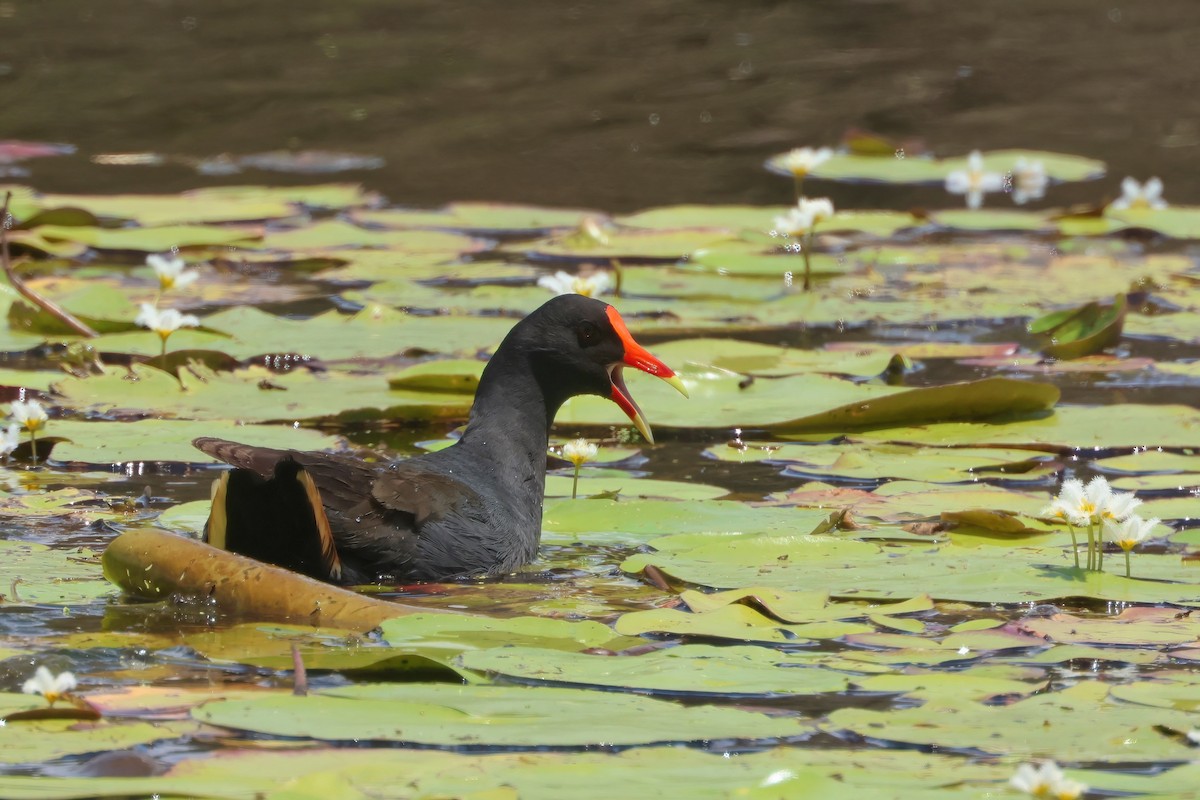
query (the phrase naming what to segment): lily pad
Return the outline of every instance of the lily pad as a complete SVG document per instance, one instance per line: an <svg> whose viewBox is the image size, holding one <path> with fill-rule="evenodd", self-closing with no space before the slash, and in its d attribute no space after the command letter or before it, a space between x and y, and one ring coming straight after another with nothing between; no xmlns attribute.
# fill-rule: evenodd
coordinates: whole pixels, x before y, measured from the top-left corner
<svg viewBox="0 0 1200 800"><path fill-rule="evenodd" d="M209 702L192 712L197 721L259 733L326 740L391 741L442 747L504 746L509 747L582 747L682 742L724 738L759 740L802 735L810 729L795 718L774 718L758 713L712 706L688 707L642 697L564 688L527 688L492 686L464 687L410 684L348 686L302 697L281 694L256 699ZM626 724L634 716L643 722L636 727Z"/></svg>
<svg viewBox="0 0 1200 800"><path fill-rule="evenodd" d="M743 697L747 696L770 697L842 691L848 687L848 679L844 674L805 663L808 659L756 647L717 647L702 645L684 645L637 656L622 655L568 654L525 647L512 647L468 652L459 659L465 668L526 683L606 688L643 693L691 696Z"/></svg>

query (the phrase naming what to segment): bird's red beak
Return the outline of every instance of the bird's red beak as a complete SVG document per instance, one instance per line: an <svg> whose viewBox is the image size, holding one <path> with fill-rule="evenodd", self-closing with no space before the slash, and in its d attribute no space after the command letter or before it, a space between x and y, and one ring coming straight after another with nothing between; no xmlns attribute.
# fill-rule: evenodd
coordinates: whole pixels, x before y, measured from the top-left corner
<svg viewBox="0 0 1200 800"><path fill-rule="evenodd" d="M688 391L676 373L634 340L620 315L614 307L609 306L606 313L613 328L620 339L624 348L624 356L621 362L617 362L609 366L609 373L612 386L610 397L626 414L646 440L650 443L654 442L652 433L640 409L630 395L623 378L623 368L627 365L657 377L670 384L687 398Z"/></svg>

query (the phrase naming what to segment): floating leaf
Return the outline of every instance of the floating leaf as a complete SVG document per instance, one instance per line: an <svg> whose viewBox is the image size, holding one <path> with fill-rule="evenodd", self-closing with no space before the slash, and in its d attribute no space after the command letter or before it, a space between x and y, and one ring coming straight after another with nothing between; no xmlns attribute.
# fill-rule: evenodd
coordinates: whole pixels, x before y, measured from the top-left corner
<svg viewBox="0 0 1200 800"><path fill-rule="evenodd" d="M1029 331L1050 336L1050 343L1042 349L1051 358L1070 359L1091 355L1114 345L1120 339L1126 312L1126 295L1116 295L1113 305L1105 306L1092 302L1080 308L1056 312L1036 319L1029 324Z"/></svg>
<svg viewBox="0 0 1200 800"><path fill-rule="evenodd" d="M479 746L524 746L586 747L599 744L624 745L706 740L716 738L761 739L801 735L809 729L800 720L714 706L688 707L642 697L573 689L488 686L464 687L410 684L348 686L303 697L279 695L252 700L235 700L210 702L193 711L194 718L210 724L262 733L329 740L392 741L446 747ZM627 724L632 717L642 721L637 727Z"/></svg>
<svg viewBox="0 0 1200 800"><path fill-rule="evenodd" d="M526 647L508 647L468 652L459 659L464 668L523 682L591 687L673 695L736 697L755 696L771 697L841 691L849 687L845 674L806 663L810 658L782 654L759 647L717 647L702 645L683 645L640 655L605 655L549 651Z"/></svg>

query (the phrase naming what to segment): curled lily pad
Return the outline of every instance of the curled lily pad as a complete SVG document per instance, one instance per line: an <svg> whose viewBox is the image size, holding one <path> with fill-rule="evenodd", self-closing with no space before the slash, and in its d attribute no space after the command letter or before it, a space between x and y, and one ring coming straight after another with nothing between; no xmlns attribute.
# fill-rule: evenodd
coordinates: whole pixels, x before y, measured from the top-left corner
<svg viewBox="0 0 1200 800"><path fill-rule="evenodd" d="M1115 297L1112 305L1104 306L1093 302L1079 308L1055 312L1036 319L1029 324L1029 331L1050 337L1050 342L1043 349L1047 356L1062 359L1074 359L1097 353L1116 344L1122 332L1127 307L1126 295L1120 294Z"/></svg>

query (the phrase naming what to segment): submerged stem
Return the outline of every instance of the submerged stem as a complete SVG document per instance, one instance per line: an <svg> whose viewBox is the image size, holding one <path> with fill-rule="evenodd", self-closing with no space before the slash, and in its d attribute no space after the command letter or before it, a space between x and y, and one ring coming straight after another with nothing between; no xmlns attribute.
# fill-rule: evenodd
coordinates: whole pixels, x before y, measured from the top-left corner
<svg viewBox="0 0 1200 800"><path fill-rule="evenodd" d="M1127 578L1131 578L1130 551L1126 550L1124 554L1125 558L1125 575Z"/></svg>
<svg viewBox="0 0 1200 800"><path fill-rule="evenodd" d="M580 470L580 464L574 464L574 471L572 489L572 500L577 499L577 487Z"/></svg>
<svg viewBox="0 0 1200 800"><path fill-rule="evenodd" d="M806 293L811 287L811 275L810 252L813 240L813 233L811 229L805 234L802 246L802 252L804 263L804 270L803 289Z"/></svg>
<svg viewBox="0 0 1200 800"><path fill-rule="evenodd" d="M1078 544L1075 530L1073 525L1068 524L1068 527L1072 542L1072 551L1074 558L1074 564L1075 568L1079 568Z"/></svg>
<svg viewBox="0 0 1200 800"><path fill-rule="evenodd" d="M36 465L38 456L36 442L36 430L32 428L29 429L31 444L31 461L33 465Z"/></svg>

